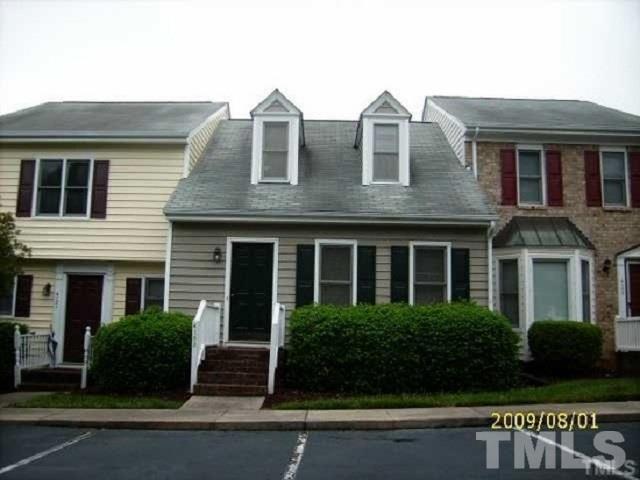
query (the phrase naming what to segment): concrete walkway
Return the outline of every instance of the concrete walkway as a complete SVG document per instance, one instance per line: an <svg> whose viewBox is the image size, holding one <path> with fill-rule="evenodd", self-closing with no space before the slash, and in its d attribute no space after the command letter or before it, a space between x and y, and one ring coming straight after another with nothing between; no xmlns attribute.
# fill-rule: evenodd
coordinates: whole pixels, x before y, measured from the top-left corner
<svg viewBox="0 0 640 480"><path fill-rule="evenodd" d="M182 405L179 410L200 411L209 412L235 410L250 410L257 411L261 409L265 398L260 396L256 397L218 396L202 396L194 395Z"/></svg>
<svg viewBox="0 0 640 480"><path fill-rule="evenodd" d="M159 429L172 430L382 430L442 427L485 426L491 425L491 412L558 412L596 412L598 423L640 421L640 401L570 404L547 404L487 407L428 408L359 410L249 410L227 409L212 410L199 408L170 410L124 409L46 409L6 408L0 409L0 424L21 424L94 428Z"/></svg>

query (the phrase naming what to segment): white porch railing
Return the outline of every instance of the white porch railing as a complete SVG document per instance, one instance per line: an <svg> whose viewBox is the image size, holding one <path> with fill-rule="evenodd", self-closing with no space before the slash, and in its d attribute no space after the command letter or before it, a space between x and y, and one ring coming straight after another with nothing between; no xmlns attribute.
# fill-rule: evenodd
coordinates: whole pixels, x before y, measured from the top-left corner
<svg viewBox="0 0 640 480"><path fill-rule="evenodd" d="M212 346L219 345L220 341L220 331L221 305L218 303L209 304L206 300L201 300L192 324L192 340L191 363L190 386L190 391L193 392L193 388L197 381L199 364L204 359L207 346Z"/></svg>
<svg viewBox="0 0 640 480"><path fill-rule="evenodd" d="M275 375L278 363L278 356L279 348L284 345L285 325L285 317L286 313L285 306L276 302L273 310L271 327L270 340L269 368L268 373L268 394L273 394L275 387Z"/></svg>
<svg viewBox="0 0 640 480"><path fill-rule="evenodd" d="M95 337L91 335L91 328L87 325L84 336L83 351L83 364L81 374L81 389L86 389L87 387L88 372L90 368L92 360L93 350L93 341Z"/></svg>
<svg viewBox="0 0 640 480"><path fill-rule="evenodd" d="M18 387L21 383L21 374L22 370L47 366L55 367L55 349L53 346L53 334L21 334L19 328L16 324L14 335L15 360L14 373L14 387Z"/></svg>
<svg viewBox="0 0 640 480"><path fill-rule="evenodd" d="M625 318L616 316L615 325L616 347L616 351L640 351L640 317L631 317Z"/></svg>

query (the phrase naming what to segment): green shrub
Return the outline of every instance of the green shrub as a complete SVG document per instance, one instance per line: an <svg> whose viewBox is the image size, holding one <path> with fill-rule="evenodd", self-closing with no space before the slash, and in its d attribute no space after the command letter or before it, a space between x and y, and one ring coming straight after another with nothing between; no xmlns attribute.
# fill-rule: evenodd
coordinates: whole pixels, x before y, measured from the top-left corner
<svg viewBox="0 0 640 480"><path fill-rule="evenodd" d="M0 391L5 391L13 389L14 381L15 350L14 345L14 339L15 325L20 325L20 330L22 334L28 333L28 327L23 324L19 324L12 322L0 322Z"/></svg>
<svg viewBox="0 0 640 480"><path fill-rule="evenodd" d="M585 372L593 368L601 356L602 352L602 334L600 328L591 324L574 321L547 320L535 322L528 331L528 343L535 363L544 370L555 373L561 374Z"/></svg>
<svg viewBox="0 0 640 480"><path fill-rule="evenodd" d="M423 306L392 304L372 306L360 305L352 307L310 306L294 310L290 322L290 340L286 357L287 376L290 385L308 390L359 393L426 392L508 388L516 381L518 370L518 338L504 317L471 303L454 303Z"/></svg>
<svg viewBox="0 0 640 480"><path fill-rule="evenodd" d="M191 318L181 313L167 313L157 310L149 310L139 314L129 316L99 329L94 344L91 370L92 378L101 389L111 392L154 392L187 388L190 369Z"/></svg>

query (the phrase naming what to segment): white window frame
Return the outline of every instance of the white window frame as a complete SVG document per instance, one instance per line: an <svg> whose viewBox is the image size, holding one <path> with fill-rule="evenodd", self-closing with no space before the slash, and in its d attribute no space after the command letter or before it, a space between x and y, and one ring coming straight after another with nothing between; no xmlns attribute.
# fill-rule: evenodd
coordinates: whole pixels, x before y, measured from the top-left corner
<svg viewBox="0 0 640 480"><path fill-rule="evenodd" d="M410 151L409 119L405 117L391 114L370 114L362 118L363 126L362 140L363 168L363 185L399 185L408 186L410 181L409 177ZM374 130L375 125L398 125L398 164L399 170L398 181L373 181L374 143L375 141Z"/></svg>
<svg viewBox="0 0 640 480"><path fill-rule="evenodd" d="M354 239L315 239L314 258L314 303L320 303L321 249L322 246L350 246L352 250L352 305L356 305L357 301L357 262L358 242Z"/></svg>
<svg viewBox="0 0 640 480"><path fill-rule="evenodd" d="M401 128L400 121L396 121L392 122L388 121L382 121L374 120L372 127L371 163L371 184L378 185L396 185L401 183L401 156L400 152L401 146ZM398 130L398 149L397 153L398 157L397 174L398 180L374 180L375 176L375 135L376 127L382 125L395 125Z"/></svg>
<svg viewBox="0 0 640 480"><path fill-rule="evenodd" d="M17 276L14 276L13 282L12 303L11 313L9 314L4 314L0 313L0 318L14 318L15 316L16 295L17 293Z"/></svg>
<svg viewBox="0 0 640 480"><path fill-rule="evenodd" d="M95 159L92 155L82 156L68 156L52 154L53 155L41 156L36 159L36 166L34 180L34 188L32 200L32 210L31 215L33 218L75 220L85 220L90 218L92 205L93 181ZM87 207L85 215L69 214L64 214L65 202L65 194L67 179L67 162L77 160L89 161L89 170L87 194ZM38 212L38 195L40 187L40 169L42 160L59 160L63 161L60 203L57 214L43 214Z"/></svg>
<svg viewBox="0 0 640 480"><path fill-rule="evenodd" d="M165 281L165 278L163 276L153 275L143 275L140 277L128 277L131 278L141 278L142 282L141 290L140 307L141 312L146 309L146 286L147 280L161 280ZM165 291L163 288L163 304L164 300ZM159 307L162 308L164 307Z"/></svg>
<svg viewBox="0 0 640 480"><path fill-rule="evenodd" d="M445 248L445 269L446 291L446 297L445 301L451 302L452 287L451 282L451 242L412 241L409 243L409 304L414 305L415 290L414 285L415 281L414 277L415 273L415 247L426 247Z"/></svg>
<svg viewBox="0 0 640 480"><path fill-rule="evenodd" d="M520 253L510 253L512 254L495 255L495 284L496 294L495 303L498 312L502 313L501 298L501 275L500 262L506 260L516 260L518 272L518 283L517 287L518 293L518 326L512 328L521 332L522 328L523 320L525 320L525 315L523 315L523 308L522 308L524 296L523 297L522 278L523 273L522 268L522 259Z"/></svg>
<svg viewBox="0 0 640 480"><path fill-rule="evenodd" d="M299 142L301 125L300 118L297 114L287 113L278 113L274 112L269 114L263 113L255 113L253 121L252 155L251 184L285 184L298 185ZM287 179L263 179L262 174L262 168L264 124L269 122L282 123L288 123L288 132Z"/></svg>
<svg viewBox="0 0 640 480"><path fill-rule="evenodd" d="M291 143L290 139L291 133L291 121L284 119L265 118L261 123L262 134L261 135L261 149L259 157L259 183L290 183L291 175ZM264 132L266 124L282 124L287 126L287 160L286 175L284 178L266 177L263 176L263 160L265 143L264 145L265 137Z"/></svg>
<svg viewBox="0 0 640 480"><path fill-rule="evenodd" d="M545 151L542 145L535 145L519 144L516 149L516 170L517 180L518 202L518 206L523 207L537 207L539 208L547 206L546 163L546 156ZM540 155L541 169L541 203L537 203L525 202L521 200L520 175L519 161L520 159L520 151L538 151Z"/></svg>
<svg viewBox="0 0 640 480"><path fill-rule="evenodd" d="M625 318L640 319L640 317L627 317L628 309L628 299L630 294L629 275L629 265L632 263L640 263L640 245L617 256L616 262L618 283L618 317Z"/></svg>
<svg viewBox="0 0 640 480"><path fill-rule="evenodd" d="M604 146L599 148L599 162L602 203L603 208L614 209L624 209L630 207L630 186L629 169L627 148L622 147L618 147ZM607 204L606 201L604 185L605 180L604 177L604 161L603 157L605 153L623 153L624 159L625 189L625 204Z"/></svg>

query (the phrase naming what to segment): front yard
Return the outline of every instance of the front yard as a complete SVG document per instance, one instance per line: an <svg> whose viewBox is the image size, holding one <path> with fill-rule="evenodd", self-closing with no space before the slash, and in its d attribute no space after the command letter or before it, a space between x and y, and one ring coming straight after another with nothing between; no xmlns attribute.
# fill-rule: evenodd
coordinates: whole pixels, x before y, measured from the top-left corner
<svg viewBox="0 0 640 480"><path fill-rule="evenodd" d="M279 401L276 396L271 402L271 408L284 410L295 409L365 409L388 408L415 408L496 405L509 405L547 403L569 403L640 400L640 378L612 378L610 379L589 379L558 382L546 386L517 388L503 391L460 393L387 395L338 396Z"/></svg>
<svg viewBox="0 0 640 480"><path fill-rule="evenodd" d="M185 398L149 396L134 396L82 393L78 392L65 393L56 393L40 396L12 405L13 407L28 408L62 408L73 409L77 408L90 409L178 409L184 403Z"/></svg>

